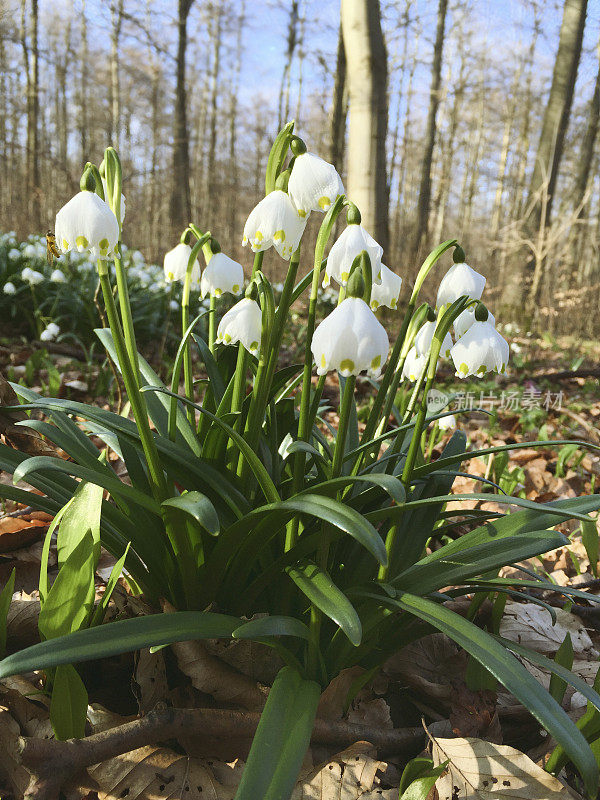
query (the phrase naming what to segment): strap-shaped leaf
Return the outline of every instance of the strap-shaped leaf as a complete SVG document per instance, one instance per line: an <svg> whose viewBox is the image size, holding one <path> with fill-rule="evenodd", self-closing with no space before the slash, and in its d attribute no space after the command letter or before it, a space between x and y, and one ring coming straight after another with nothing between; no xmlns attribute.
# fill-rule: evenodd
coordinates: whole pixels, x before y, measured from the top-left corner
<svg viewBox="0 0 600 800"><path fill-rule="evenodd" d="M162 502L162 506L172 507L181 511L193 517L210 535L215 536L219 534L220 526L220 522L217 513L213 504L206 495L196 491L190 491Z"/></svg>
<svg viewBox="0 0 600 800"><path fill-rule="evenodd" d="M284 800L290 797L309 743L320 695L320 687L316 682L304 679L297 671L285 666L279 673L270 692L258 726L236 795L235 800Z"/></svg>
<svg viewBox="0 0 600 800"><path fill-rule="evenodd" d="M491 636L463 617L428 599L410 594L403 594L395 600L388 599L381 602L401 609L419 618L447 635L475 658L517 698L566 751L580 772L590 795L597 791L599 776L596 761L584 737L565 712L519 661Z"/></svg>
<svg viewBox="0 0 600 800"><path fill-rule="evenodd" d="M333 582L328 574L313 562L308 560L302 564L286 569L289 575L297 586L310 601L341 628L353 645L358 646L362 638L362 629L360 620L356 611L348 599L343 593Z"/></svg>
<svg viewBox="0 0 600 800"><path fill-rule="evenodd" d="M47 669L63 664L92 660L151 647L165 645L180 641L220 638L230 638L234 630L240 626L240 619L210 612L185 612L160 614L123 620L79 631L31 646L0 661L0 678L37 669Z"/></svg>
<svg viewBox="0 0 600 800"><path fill-rule="evenodd" d="M252 639L254 640L272 636L292 636L308 640L309 636L309 629L304 623L294 617L272 615L255 619L248 622L236 629L233 633L233 639Z"/></svg>

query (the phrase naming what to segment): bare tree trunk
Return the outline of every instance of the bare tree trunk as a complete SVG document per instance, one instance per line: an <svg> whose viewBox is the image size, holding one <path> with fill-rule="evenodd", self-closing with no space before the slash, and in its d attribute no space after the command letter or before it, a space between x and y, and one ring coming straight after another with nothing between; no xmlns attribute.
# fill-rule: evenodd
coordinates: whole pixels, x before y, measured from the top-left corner
<svg viewBox="0 0 600 800"><path fill-rule="evenodd" d="M119 42L123 18L124 0L112 0L110 8L111 24L110 82L110 130L109 141L118 151L120 142L120 107Z"/></svg>
<svg viewBox="0 0 600 800"><path fill-rule="evenodd" d="M589 182L600 117L600 62L596 78L594 90L589 106L587 126L579 153L572 203L575 208L581 206L584 199ZM581 208L577 216L582 216L583 208ZM600 44L598 49L599 63L600 61Z"/></svg>
<svg viewBox="0 0 600 800"><path fill-rule="evenodd" d="M191 202L189 176L189 142L187 122L186 64L187 30L187 21L193 0L178 0L178 45L176 63L176 86L174 140L173 159L173 182L171 200L171 226L177 230L184 228L189 222L191 215Z"/></svg>
<svg viewBox="0 0 600 800"><path fill-rule="evenodd" d="M348 103L346 73L346 58L341 23L338 36L337 54L332 106L330 118L330 159L340 174L343 172L344 162L345 141L347 108Z"/></svg>
<svg viewBox="0 0 600 800"><path fill-rule="evenodd" d="M87 28L85 0L82 0L80 13L81 17L80 39L81 39L79 56L80 64L79 103L78 101L79 110L77 116L77 124L79 135L81 154L79 159L83 165L88 159L88 109L87 105L88 91L88 70L89 54L87 36Z"/></svg>
<svg viewBox="0 0 600 800"><path fill-rule="evenodd" d="M239 92L242 61L242 32L245 25L246 1L241 0L237 21L236 56L233 81L230 99L229 119L230 127L229 143L230 147L229 154L229 173L231 177L229 204L229 240L233 243L236 239L236 212L238 207L237 196L237 189L239 178L239 167L237 157L237 114L238 104L237 99Z"/></svg>
<svg viewBox="0 0 600 800"><path fill-rule="evenodd" d="M22 0L21 9L21 21L20 38L26 74L27 124L26 155L26 170L25 183L27 187L28 201L28 210L31 228L37 229L40 223L40 200L41 194L39 164L39 65L38 42L38 0L31 0L31 9L29 17L31 25L29 44L27 33L27 0Z"/></svg>
<svg viewBox="0 0 600 800"><path fill-rule="evenodd" d="M286 55L280 88L278 111L278 127L280 130L288 120L289 114L290 96L290 79L292 62L297 43L297 30L299 15L299 0L291 0L289 11L288 31L286 51Z"/></svg>
<svg viewBox="0 0 600 800"><path fill-rule="evenodd" d="M387 54L381 26L379 0L342 0L341 7L342 28L345 52L352 54L352 58L347 60L347 71L349 103L348 176L347 180L349 197L361 210L364 224L386 250L388 243L388 223L389 193L386 171L387 99Z"/></svg>
<svg viewBox="0 0 600 800"><path fill-rule="evenodd" d="M296 125L301 126L302 101L303 79L303 72L305 51L304 42L305 38L306 16L306 7L303 3L299 19L299 27L297 48L298 56L298 66L297 89L296 110L295 115Z"/></svg>
<svg viewBox="0 0 600 800"><path fill-rule="evenodd" d="M434 47L429 104L425 138L425 147L422 164L416 223L410 250L410 261L416 261L422 243L427 237L429 219L431 195L431 170L436 134L436 120L440 99L441 73L446 16L448 0L439 0L437 18L436 37Z"/></svg>
<svg viewBox="0 0 600 800"><path fill-rule="evenodd" d="M207 168L205 178L206 178L207 196L212 214L208 224L213 225L214 215L213 205L216 201L216 160L218 97L218 87L222 38L222 26L223 6L221 0L211 9L214 16L214 26L211 38L213 47L212 64L210 79L210 132Z"/></svg>

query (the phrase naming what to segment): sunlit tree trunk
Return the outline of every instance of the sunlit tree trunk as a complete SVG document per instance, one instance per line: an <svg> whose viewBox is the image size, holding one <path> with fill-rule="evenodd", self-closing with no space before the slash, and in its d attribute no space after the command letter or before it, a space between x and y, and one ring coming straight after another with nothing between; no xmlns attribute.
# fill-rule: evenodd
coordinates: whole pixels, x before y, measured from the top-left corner
<svg viewBox="0 0 600 800"><path fill-rule="evenodd" d="M343 173L344 163L345 139L346 130L347 102L346 59L341 24L338 35L336 66L334 82L333 101L330 116L330 147L329 158L339 172Z"/></svg>
<svg viewBox="0 0 600 800"><path fill-rule="evenodd" d="M193 0L178 0L178 41L176 65L175 123L174 128L173 165L173 180L171 200L171 224L176 230L184 228L190 220L191 212L191 204L189 174L189 143L187 121L186 64L187 32L187 22Z"/></svg>
<svg viewBox="0 0 600 800"><path fill-rule="evenodd" d="M120 142L120 87L119 42L123 18L124 0L112 0L110 8L111 23L110 79L110 132L109 141L118 151Z"/></svg>
<svg viewBox="0 0 600 800"><path fill-rule="evenodd" d="M346 63L349 101L349 119L347 189L350 198L361 210L364 224L385 249L388 243L388 215L389 195L386 170L387 100L387 55L381 25L380 9L378 0L342 0L341 7L342 30L346 54L351 54Z"/></svg>

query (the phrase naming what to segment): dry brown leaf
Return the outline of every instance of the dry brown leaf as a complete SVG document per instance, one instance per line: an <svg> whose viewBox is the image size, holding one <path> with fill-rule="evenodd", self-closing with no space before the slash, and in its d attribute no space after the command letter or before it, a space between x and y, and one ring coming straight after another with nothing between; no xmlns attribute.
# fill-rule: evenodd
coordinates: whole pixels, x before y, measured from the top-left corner
<svg viewBox="0 0 600 800"><path fill-rule="evenodd" d="M6 782L10 785L15 797L22 797L29 782L29 772L19 763L18 756L17 744L21 731L19 725L13 718L6 708L0 706L0 774Z"/></svg>
<svg viewBox="0 0 600 800"><path fill-rule="evenodd" d="M144 714L153 709L159 701L164 701L168 693L168 686L163 651L152 653L147 649L142 649L135 656L135 667L132 682L133 689L137 699L140 713Z"/></svg>
<svg viewBox="0 0 600 800"><path fill-rule="evenodd" d="M25 592L17 592L13 595L7 616L7 640L12 649L18 650L39 641L38 621L40 609L40 603L38 594L29 594Z"/></svg>
<svg viewBox="0 0 600 800"><path fill-rule="evenodd" d="M432 737L432 755L435 766L449 760L446 772L437 780L436 785L440 800L495 800L504 796L513 800L565 800L572 797L567 789L555 778L533 762L528 756L509 746L495 744L475 738L439 739Z"/></svg>
<svg viewBox="0 0 600 800"><path fill-rule="evenodd" d="M467 657L448 637L441 633L436 633L425 637L403 648L386 662L383 669L384 673L390 677L400 679L414 689L424 692L429 698L448 702L453 695L452 682L463 678Z"/></svg>
<svg viewBox="0 0 600 800"><path fill-rule="evenodd" d="M0 553L5 553L22 548L41 538L48 526L47 522L35 519L31 520L20 517L5 517L0 520Z"/></svg>
<svg viewBox="0 0 600 800"><path fill-rule="evenodd" d="M391 717L389 704L382 698L362 699L359 697L352 705L347 714L347 720L349 723L390 730L394 727Z"/></svg>
<svg viewBox="0 0 600 800"><path fill-rule="evenodd" d="M533 603L521 603L508 601L500 626L500 635L540 653L556 653L568 631L571 637L574 654L594 660L599 655L579 618L561 609L556 609L557 622L553 625L550 613L544 608Z"/></svg>
<svg viewBox="0 0 600 800"><path fill-rule="evenodd" d="M481 737L499 744L502 740L502 732L498 716L496 692L488 690L472 691L464 683L460 683L455 686L455 691L452 699L450 719L452 730L457 736L472 736Z"/></svg>
<svg viewBox="0 0 600 800"><path fill-rule="evenodd" d="M344 709L350 688L360 675L364 673L364 669L358 666L345 669L334 678L321 694L317 714L320 719L337 720L342 719Z"/></svg>
<svg viewBox="0 0 600 800"><path fill-rule="evenodd" d="M291 800L359 800L398 800L398 788L383 790L379 788L380 780L376 773L386 771L387 763L375 759L375 749L368 742L358 742L332 758L298 783L292 795Z"/></svg>

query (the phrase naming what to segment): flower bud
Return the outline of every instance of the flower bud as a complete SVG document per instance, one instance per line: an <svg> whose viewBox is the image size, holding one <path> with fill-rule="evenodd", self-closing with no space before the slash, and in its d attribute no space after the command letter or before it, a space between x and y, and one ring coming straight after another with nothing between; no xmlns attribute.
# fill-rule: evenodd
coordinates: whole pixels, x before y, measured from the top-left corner
<svg viewBox="0 0 600 800"><path fill-rule="evenodd" d="M256 300L245 297L230 309L222 318L218 327L216 339L217 343L223 343L227 345L232 345L240 342L253 356L259 354L262 324L262 312Z"/></svg>
<svg viewBox="0 0 600 800"><path fill-rule="evenodd" d="M289 194L300 216L305 217L312 211L326 213L340 195L344 194L344 188L341 179L334 166L312 153L304 152L296 155L288 186Z"/></svg>
<svg viewBox="0 0 600 800"><path fill-rule="evenodd" d="M202 298L208 295L216 297L220 297L223 293L229 292L235 295L240 293L244 280L244 274L242 266L240 264L221 252L216 252L210 260L202 275L200 290Z"/></svg>
<svg viewBox="0 0 600 800"><path fill-rule="evenodd" d="M164 261L164 274L166 282L179 281L184 281L192 249L189 245L181 242L165 254ZM196 259L192 268L191 279L193 284L198 284L200 281L200 266L198 260Z"/></svg>

